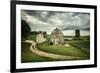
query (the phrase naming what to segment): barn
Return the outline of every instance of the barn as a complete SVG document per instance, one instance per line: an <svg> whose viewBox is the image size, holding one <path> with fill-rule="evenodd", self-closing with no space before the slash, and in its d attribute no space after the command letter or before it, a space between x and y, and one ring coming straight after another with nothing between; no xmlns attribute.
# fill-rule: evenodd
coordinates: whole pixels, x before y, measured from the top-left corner
<svg viewBox="0 0 100 73"><path fill-rule="evenodd" d="M64 37L63 32L59 29L58 28L54 29L51 33L50 38L50 44L53 45L63 45L64 43Z"/></svg>
<svg viewBox="0 0 100 73"><path fill-rule="evenodd" d="M36 42L38 43L42 43L46 41L46 37L45 39L42 32L39 32L36 37Z"/></svg>

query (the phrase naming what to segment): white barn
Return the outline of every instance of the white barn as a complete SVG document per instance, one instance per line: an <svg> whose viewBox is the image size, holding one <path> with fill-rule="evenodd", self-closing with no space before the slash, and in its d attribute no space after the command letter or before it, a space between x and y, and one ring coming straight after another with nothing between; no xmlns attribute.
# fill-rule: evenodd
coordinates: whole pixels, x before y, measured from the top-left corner
<svg viewBox="0 0 100 73"><path fill-rule="evenodd" d="M59 29L58 28L54 29L51 33L50 38L50 44L53 45L57 45L62 44L60 45L64 44L64 37L63 32Z"/></svg>
<svg viewBox="0 0 100 73"><path fill-rule="evenodd" d="M38 33L36 37L36 42L38 43L42 43L46 41L46 37L45 39L43 35L40 31L39 35Z"/></svg>

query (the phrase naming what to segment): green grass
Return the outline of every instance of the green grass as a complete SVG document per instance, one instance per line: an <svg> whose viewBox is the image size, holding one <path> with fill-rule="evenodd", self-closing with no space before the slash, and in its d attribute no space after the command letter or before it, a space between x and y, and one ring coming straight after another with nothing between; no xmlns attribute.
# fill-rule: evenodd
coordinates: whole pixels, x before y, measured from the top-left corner
<svg viewBox="0 0 100 73"><path fill-rule="evenodd" d="M21 62L23 63L34 62L38 62L51 61L55 61L52 59L43 57L33 54L29 49L30 44L26 43L22 43L21 56Z"/></svg>
<svg viewBox="0 0 100 73"><path fill-rule="evenodd" d="M36 35L32 35L30 34L27 39L27 40L31 40L36 41Z"/></svg>
<svg viewBox="0 0 100 73"><path fill-rule="evenodd" d="M68 56L81 57L83 57L79 59L81 60L82 58L82 60L86 59L90 59L89 58L90 53L89 55L90 51L90 48L89 50L90 46L90 42L88 38L90 37L86 36L87 37L84 36L80 38L82 39L80 40L74 40L66 41L65 39L65 43L67 43L71 45L69 46L63 46L57 45L59 46L55 45L49 45L49 43L47 41L43 43L39 44L36 45L37 48L43 51L50 53L59 54ZM41 62L52 61L56 61L56 60L40 56L33 54L29 49L29 48L31 44L25 43L21 43L21 61L22 63L35 62ZM29 35L27 39L30 40L32 40L36 42L36 35ZM48 34L47 36L44 37L48 38ZM69 38L72 37L71 35ZM68 37L66 36L65 36L66 38Z"/></svg>
<svg viewBox="0 0 100 73"><path fill-rule="evenodd" d="M73 46L80 49L85 52L85 53L89 55L90 53L90 41L88 40L71 40L73 41L69 41L68 43Z"/></svg>
<svg viewBox="0 0 100 73"><path fill-rule="evenodd" d="M90 47L90 41L88 40L73 40L71 41L65 41L68 43L74 46L74 45L78 48L84 48L89 49Z"/></svg>
<svg viewBox="0 0 100 73"><path fill-rule="evenodd" d="M58 45L60 46L54 45L48 45L46 41L45 43L39 44L37 44L37 48L43 51L52 53L64 55L68 56L81 57L85 58L89 58L87 54L82 51L82 50L72 46L67 46L69 47L65 46L62 46Z"/></svg>

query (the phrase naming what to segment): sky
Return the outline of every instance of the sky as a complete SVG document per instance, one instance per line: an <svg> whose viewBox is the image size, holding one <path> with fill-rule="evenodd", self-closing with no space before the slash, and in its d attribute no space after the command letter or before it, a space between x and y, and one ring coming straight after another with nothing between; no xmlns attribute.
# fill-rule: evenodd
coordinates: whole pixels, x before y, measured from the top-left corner
<svg viewBox="0 0 100 73"><path fill-rule="evenodd" d="M21 10L21 19L26 21L29 25L31 29L31 31L46 31L48 35L49 34L56 28L59 28L63 33L65 35L74 36L75 34L75 29L78 29L76 28L80 29L80 34L83 35L89 35L90 33L90 14L88 13L70 12L66 12L52 11L48 11L32 10Z"/></svg>

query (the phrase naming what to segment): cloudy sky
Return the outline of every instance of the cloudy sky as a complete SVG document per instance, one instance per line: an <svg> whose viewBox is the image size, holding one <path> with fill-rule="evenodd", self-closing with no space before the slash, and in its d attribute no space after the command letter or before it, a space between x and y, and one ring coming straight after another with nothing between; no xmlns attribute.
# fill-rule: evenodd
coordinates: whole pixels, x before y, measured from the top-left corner
<svg viewBox="0 0 100 73"><path fill-rule="evenodd" d="M81 30L80 33L82 35L89 35L90 31L90 14L88 13L70 12L63 12L49 11L29 10L21 10L21 19L25 20L29 25L31 27L31 31L45 31L49 34L56 28L57 28L61 29L65 36L66 35L75 35L75 29L77 28Z"/></svg>

